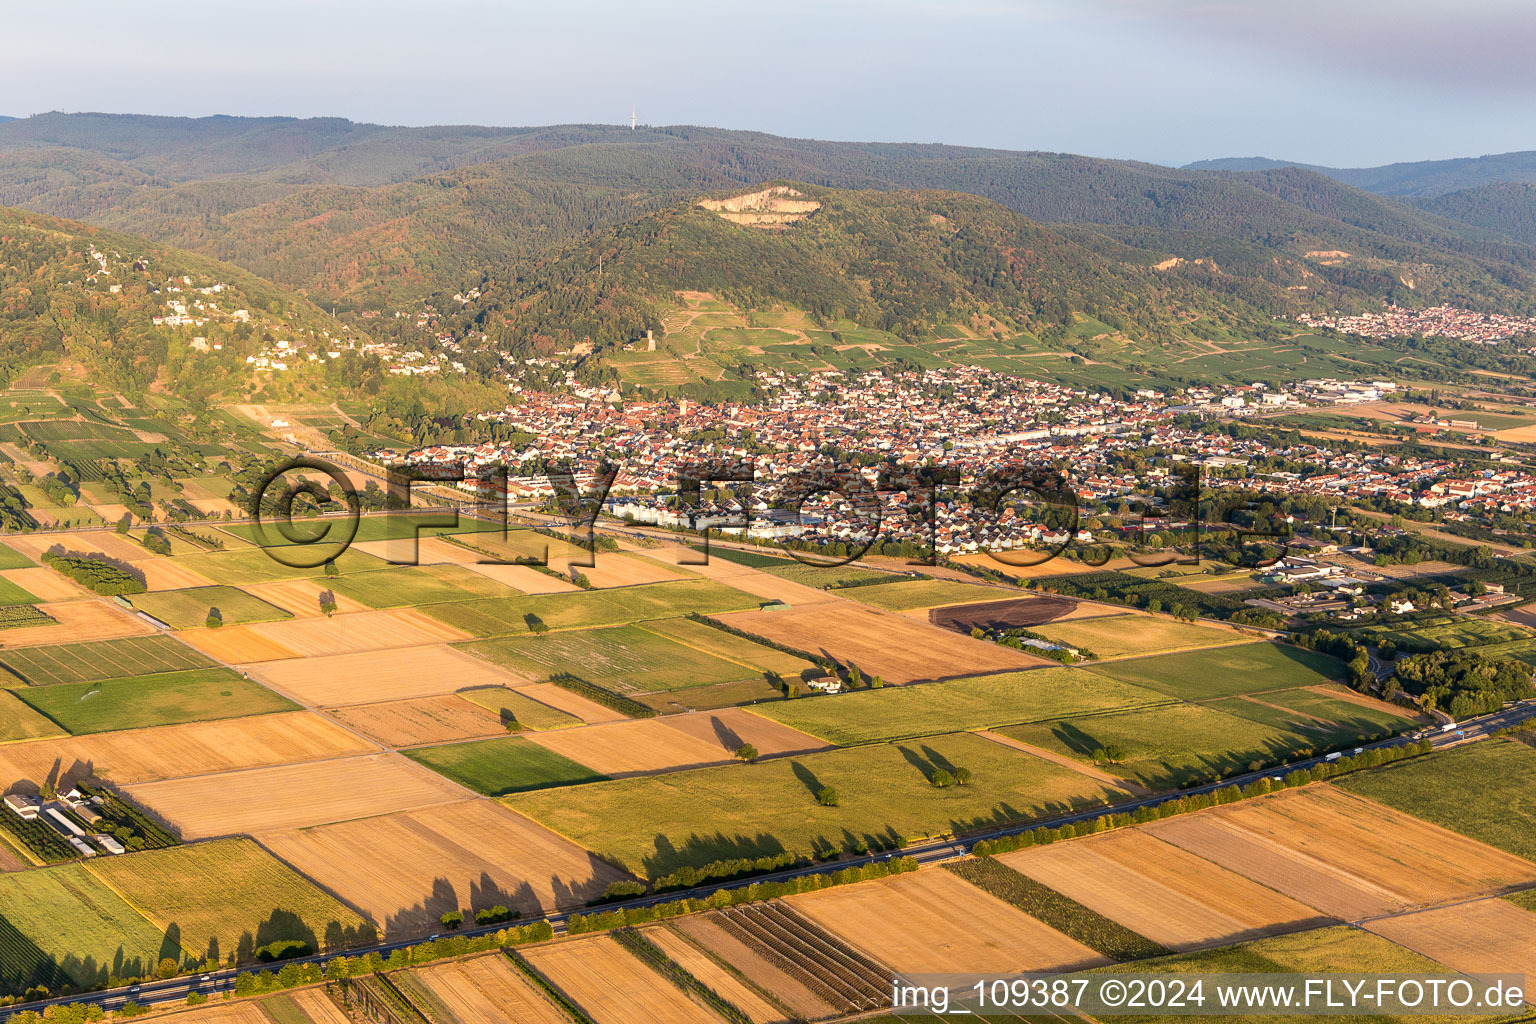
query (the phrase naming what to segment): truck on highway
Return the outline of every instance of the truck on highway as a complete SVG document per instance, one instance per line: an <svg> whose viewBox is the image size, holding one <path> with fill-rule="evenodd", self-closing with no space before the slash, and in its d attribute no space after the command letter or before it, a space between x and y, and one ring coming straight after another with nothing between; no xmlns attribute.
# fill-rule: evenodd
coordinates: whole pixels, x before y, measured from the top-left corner
<svg viewBox="0 0 1536 1024"><path fill-rule="evenodd" d="M1340 759L1342 755L1341 752L1334 752L1327 755L1324 759L1326 761L1332 762Z"/></svg>
<svg viewBox="0 0 1536 1024"><path fill-rule="evenodd" d="M1450 722L1441 726L1440 730L1442 733L1451 731L1456 728L1456 723Z"/></svg>

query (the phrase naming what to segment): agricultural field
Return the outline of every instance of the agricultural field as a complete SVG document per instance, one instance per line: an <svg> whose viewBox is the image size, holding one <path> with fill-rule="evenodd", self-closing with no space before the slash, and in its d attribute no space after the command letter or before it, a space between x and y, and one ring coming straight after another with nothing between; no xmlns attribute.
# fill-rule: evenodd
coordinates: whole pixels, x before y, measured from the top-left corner
<svg viewBox="0 0 1536 1024"><path fill-rule="evenodd" d="M1474 973L1523 974L1525 978L1525 1002L1536 1004L1536 915L1502 899L1490 899L1377 920L1367 925L1370 931L1459 972Z"/></svg>
<svg viewBox="0 0 1536 1024"><path fill-rule="evenodd" d="M773 855L786 850L803 855L844 849L865 841L872 847L1010 820L1028 820L1065 809L1104 805L1113 791L1076 773L979 737L960 733L901 744L878 745L593 784L568 789L518 794L505 800L508 805L634 872L654 878L683 866L736 857ZM965 767L973 773L971 785L937 788L929 782L935 770ZM836 791L838 806L820 806L816 795L826 786Z"/></svg>
<svg viewBox="0 0 1536 1024"><path fill-rule="evenodd" d="M686 645L718 658L737 663L758 672L772 672L789 679L809 670L820 675L820 670L811 662L687 618L648 619L643 625L643 629Z"/></svg>
<svg viewBox="0 0 1536 1024"><path fill-rule="evenodd" d="M132 599L133 606L178 630L204 628L209 618L216 613L224 625L274 621L293 617L290 613L231 586L209 586L180 590L165 590L136 595Z"/></svg>
<svg viewBox="0 0 1536 1024"><path fill-rule="evenodd" d="M943 579L914 580L852 587L838 591L840 596L881 609L898 612L950 605L958 605L994 599L1001 593L998 588Z"/></svg>
<svg viewBox="0 0 1536 1024"><path fill-rule="evenodd" d="M1536 864L1331 786L1315 785L1146 825L1147 832L1335 917L1353 920L1497 892L1510 885L1536 881Z"/></svg>
<svg viewBox="0 0 1536 1024"><path fill-rule="evenodd" d="M413 609L359 612L322 619L293 619L188 633L187 642L221 661L243 663L293 658L316 658L462 640L466 635Z"/></svg>
<svg viewBox="0 0 1536 1024"><path fill-rule="evenodd" d="M759 991L772 993L777 1001L788 1009L792 1016L801 1020L816 1020L836 1014L832 996L821 997L809 987L804 976L796 977L786 971L784 961L777 956L777 947L769 947L773 951L766 954L752 947L745 938L727 929L720 913L705 913L676 918L668 926L677 935L708 954L715 962L728 964ZM646 934L661 945L654 929ZM800 971L791 960L787 967ZM695 972L702 980L704 975Z"/></svg>
<svg viewBox="0 0 1536 1024"><path fill-rule="evenodd" d="M238 585L290 579L323 577L323 567L291 567L277 560L261 547L240 547L227 550L184 555L176 559L182 565L217 584ZM335 566L344 574L388 568L390 563L351 547L334 559ZM304 552L306 562L316 553L307 548Z"/></svg>
<svg viewBox="0 0 1536 1024"><path fill-rule="evenodd" d="M0 628L4 629L3 642L8 649L39 645L56 645L152 634L155 628L122 608L93 598L63 602L42 604L35 608L51 621L26 622L20 625L5 621L5 612L26 612L32 606L16 606L0 609Z"/></svg>
<svg viewBox="0 0 1536 1024"><path fill-rule="evenodd" d="M289 713L107 733L64 739L31 741L0 746L0 789L7 789L18 782L40 780L57 770L61 779L78 779L90 774L123 784L362 753L376 748L321 715L308 712Z"/></svg>
<svg viewBox="0 0 1536 1024"><path fill-rule="evenodd" d="M1202 650L1140 658L1097 666L1095 670L1112 678L1192 701L1266 691L1327 684L1343 678L1346 670L1341 662L1325 654L1296 647L1268 642L1255 642Z"/></svg>
<svg viewBox="0 0 1536 1024"><path fill-rule="evenodd" d="M828 931L901 973L992 973L1005 974L1078 970L1106 964L1107 958L942 869L929 869L790 898L787 903Z"/></svg>
<svg viewBox="0 0 1536 1024"><path fill-rule="evenodd" d="M324 579L295 579L256 584L244 584L241 589L252 596L280 608L297 618L314 618L322 615L321 602L327 599L334 602L338 613L350 613L368 610L366 606L334 591L326 585L329 581Z"/></svg>
<svg viewBox="0 0 1536 1024"><path fill-rule="evenodd" d="M147 557L130 563L135 571L143 576L147 588L150 592L181 590L212 586L211 581L187 568L174 558L156 557ZM181 543L182 550L187 550L189 546Z"/></svg>
<svg viewBox="0 0 1536 1024"><path fill-rule="evenodd" d="M378 609L421 606L439 603L514 596L515 591L463 566L445 564L424 566L403 566L349 574L326 581L335 592L368 607Z"/></svg>
<svg viewBox="0 0 1536 1024"><path fill-rule="evenodd" d="M425 613L476 636L489 637L533 632L530 623L539 622L552 630L623 624L654 618L684 616L694 612L717 613L755 607L759 602L739 591L708 580L685 580L605 591L599 590L571 593L484 600L427 607Z"/></svg>
<svg viewBox="0 0 1536 1024"><path fill-rule="evenodd" d="M712 957L679 932L665 926L644 929L644 937L700 982L742 1011L753 1024L791 1024L791 1016L738 976L731 969Z"/></svg>
<svg viewBox="0 0 1536 1024"><path fill-rule="evenodd" d="M929 621L943 628L965 634L978 627L988 630L1004 630L1014 628L1028 628L1063 619L1087 618L1119 614L1117 611L1063 597L1033 594L1000 600L991 600L959 605L944 606L930 611Z"/></svg>
<svg viewBox="0 0 1536 1024"><path fill-rule="evenodd" d="M738 947L747 951L742 962L759 973L776 964L778 977L792 982L775 990L792 994L796 1007L808 1001L831 1008L820 1013L838 1015L880 1007L889 1003L891 968L838 938L781 899L735 907L708 915L703 921L680 921L678 926L691 936L706 931L700 938L715 949Z"/></svg>
<svg viewBox="0 0 1536 1024"><path fill-rule="evenodd" d="M533 637L486 640L462 645L462 650L522 676L542 681L558 673L569 673L603 687L621 690L665 690L735 681L756 675L753 670L635 625L593 629L566 630Z"/></svg>
<svg viewBox="0 0 1536 1024"><path fill-rule="evenodd" d="M1508 738L1496 738L1455 748L1369 772L1353 774L1335 783L1342 789L1396 809L1532 861L1536 861L1536 831L1528 826L1536 812L1536 747Z"/></svg>
<svg viewBox="0 0 1536 1024"><path fill-rule="evenodd" d="M1033 627L1033 631L1053 642L1090 651L1102 658L1134 657L1245 642L1247 638L1230 630L1187 623L1160 616L1127 614L1052 622Z"/></svg>
<svg viewBox="0 0 1536 1024"><path fill-rule="evenodd" d="M609 883L629 877L569 841L489 801L479 800L378 816L318 827L262 835L261 843L288 864L362 912L388 936L437 929L440 915L450 910L476 911L500 904L528 915L588 901L601 895Z"/></svg>
<svg viewBox="0 0 1536 1024"><path fill-rule="evenodd" d="M508 727L514 722L522 729L542 730L566 728L582 724L582 719L518 691L502 686L481 686L456 692L456 696L495 714L499 722Z"/></svg>
<svg viewBox="0 0 1536 1024"><path fill-rule="evenodd" d="M46 737L58 737L67 734L60 725L24 702L12 690L0 690L0 743L38 739Z"/></svg>
<svg viewBox="0 0 1536 1024"><path fill-rule="evenodd" d="M406 754L413 760L464 786L489 796L499 796L535 789L576 785L601 780L605 776L527 738L509 736L499 738L412 749ZM548 735L564 735L564 730Z"/></svg>
<svg viewBox="0 0 1536 1024"><path fill-rule="evenodd" d="M412 979L425 987L448 1011L452 1018L443 1024L570 1024L565 1016L498 952L487 955L424 967L409 973Z"/></svg>
<svg viewBox="0 0 1536 1024"><path fill-rule="evenodd" d="M523 952L529 962L598 1024L720 1024L720 1019L697 1003L606 934L568 942L534 947Z"/></svg>
<svg viewBox="0 0 1536 1024"><path fill-rule="evenodd" d="M345 725L369 736L390 747L405 747L492 736L509 731L498 714L453 694L349 706L329 710L330 716Z"/></svg>
<svg viewBox="0 0 1536 1024"><path fill-rule="evenodd" d="M39 602L45 603L76 600L87 594L85 590L67 578L48 567L37 567L0 570L0 577L10 581L29 593L34 594Z"/></svg>
<svg viewBox="0 0 1536 1024"><path fill-rule="evenodd" d="M790 753L806 753L827 749L829 745L820 739L774 721L760 717L742 709L728 708L710 712L665 716L654 721L716 745L728 755L733 755L745 742L754 746L763 758Z"/></svg>
<svg viewBox="0 0 1536 1024"><path fill-rule="evenodd" d="M0 875L0 906L4 906L4 928L0 928L0 942L5 942L3 971L54 962L70 984L80 987L105 983L114 966L120 963L119 976L149 973L164 955L179 957L181 948L80 865L71 865ZM57 988L50 977L45 983Z"/></svg>
<svg viewBox="0 0 1536 1024"><path fill-rule="evenodd" d="M1075 841L1028 848L1000 856L997 861L1168 949L1181 950L1242 941L1280 932L1301 930L1333 922L1307 906L1137 829L1126 829Z"/></svg>
<svg viewBox="0 0 1536 1024"><path fill-rule="evenodd" d="M444 643L385 652L371 652L271 661L250 667L251 676L311 706L326 707L443 695L474 687L497 687L519 683L524 680Z"/></svg>
<svg viewBox="0 0 1536 1024"><path fill-rule="evenodd" d="M169 637L149 636L85 643L65 644L0 651L0 667L24 684L39 686L154 674L212 667L210 660Z"/></svg>
<svg viewBox="0 0 1536 1024"><path fill-rule="evenodd" d="M0 543L0 569L6 570L24 568L35 565L34 560L8 544Z"/></svg>
<svg viewBox="0 0 1536 1024"><path fill-rule="evenodd" d="M17 692L21 699L74 735L262 715L299 709L296 704L226 668L212 668L80 683L33 686Z"/></svg>
<svg viewBox="0 0 1536 1024"><path fill-rule="evenodd" d="M1274 727L1313 737L1320 747L1330 747L1351 742L1362 742L1400 732L1412 722L1403 715L1365 702L1341 699L1309 688L1302 688L1210 701L1205 706Z"/></svg>
<svg viewBox="0 0 1536 1024"><path fill-rule="evenodd" d="M468 794L395 754L373 755L248 769L240 771L143 783L126 788L127 794L176 829L183 840L287 830L464 800Z"/></svg>
<svg viewBox="0 0 1536 1024"><path fill-rule="evenodd" d="M718 738L697 735L692 732L673 728L662 719L652 719L607 723L531 736L530 741L606 777L619 777L677 770L719 763L730 759L735 749L727 750Z"/></svg>
<svg viewBox="0 0 1536 1024"><path fill-rule="evenodd" d="M1122 755L1107 766L1111 772L1156 791L1247 771L1251 763L1270 764L1289 759L1297 750L1315 748L1319 740L1310 734L1278 728L1196 704L1168 704L1121 712L1002 727L995 732L1092 765L1095 752L1118 746Z"/></svg>
<svg viewBox="0 0 1536 1024"><path fill-rule="evenodd" d="M848 602L834 602L789 609L773 609L717 616L724 624L796 649L829 657L845 665L854 664L867 676L881 675L886 683L900 684L920 680L1007 671L1044 664L1044 660L1031 657L1009 648L955 634L912 619Z"/></svg>
<svg viewBox="0 0 1536 1024"><path fill-rule="evenodd" d="M39 602L39 597L31 593L17 583L0 576L0 606L35 604Z"/></svg>
<svg viewBox="0 0 1536 1024"><path fill-rule="evenodd" d="M227 839L94 860L87 865L91 873L126 899L163 933L175 926L182 946L191 956L218 959L280 939L300 940L319 950L330 934L356 935L364 920L249 839Z"/></svg>
<svg viewBox="0 0 1536 1024"><path fill-rule="evenodd" d="M842 746L943 733L974 730L1093 712L1144 707L1168 702L1168 698L1152 690L1115 681L1094 670L1054 667L1029 671L967 678L911 686L861 690L828 696L815 696L755 706L752 712Z"/></svg>

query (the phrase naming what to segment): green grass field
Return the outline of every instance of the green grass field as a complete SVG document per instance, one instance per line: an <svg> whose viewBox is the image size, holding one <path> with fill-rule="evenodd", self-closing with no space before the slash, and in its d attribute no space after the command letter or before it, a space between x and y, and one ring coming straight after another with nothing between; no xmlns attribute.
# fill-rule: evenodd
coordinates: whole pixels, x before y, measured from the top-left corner
<svg viewBox="0 0 1536 1024"><path fill-rule="evenodd" d="M413 607L440 603L517 596L518 592L483 575L458 565L446 564L426 566L404 566L351 574L327 581L334 591L373 608Z"/></svg>
<svg viewBox="0 0 1536 1024"><path fill-rule="evenodd" d="M0 543L0 569L26 568L35 565L33 561L10 546Z"/></svg>
<svg viewBox="0 0 1536 1024"><path fill-rule="evenodd" d="M0 577L0 606L35 604L39 601L37 597L13 582Z"/></svg>
<svg viewBox="0 0 1536 1024"><path fill-rule="evenodd" d="M737 663L758 672L774 672L788 679L810 669L819 674L821 670L809 661L687 618L648 619L641 627L647 631L666 637L716 657Z"/></svg>
<svg viewBox="0 0 1536 1024"><path fill-rule="evenodd" d="M1043 669L897 687L859 690L835 695L806 697L753 707L753 712L840 745L846 745L980 729L1024 722L1037 722L1072 715L1169 703L1169 698L1155 691L1109 679L1096 671L1074 668Z"/></svg>
<svg viewBox="0 0 1536 1024"><path fill-rule="evenodd" d="M1296 647L1265 642L1245 644L1122 661L1094 667L1097 672L1128 683L1153 689L1187 700L1199 700L1276 689L1325 684L1344 678L1344 664L1328 655Z"/></svg>
<svg viewBox="0 0 1536 1024"><path fill-rule="evenodd" d="M422 611L477 636L486 637L530 633L528 616L533 615L552 630L630 623L655 618L683 616L693 612L717 613L758 608L762 601L733 588L707 580L688 580L615 589L495 599L431 606Z"/></svg>
<svg viewBox="0 0 1536 1024"><path fill-rule="evenodd" d="M21 947L1 950L6 966L27 964L39 957L52 958L77 988L104 983L116 964L123 964L114 972L123 977L149 973L164 954L180 959L181 949L81 865L71 864L54 868L0 874L0 918L14 934L0 933L0 941Z"/></svg>
<svg viewBox="0 0 1536 1024"><path fill-rule="evenodd" d="M1536 748L1512 738L1497 738L1437 752L1386 767L1346 776L1334 785L1526 858L1536 859L1536 830L1530 826L1536 811Z"/></svg>
<svg viewBox="0 0 1536 1024"><path fill-rule="evenodd" d="M538 789L570 786L602 780L606 777L526 739L510 736L505 737L402 751L409 757L454 781L489 796L498 796Z"/></svg>
<svg viewBox="0 0 1536 1024"><path fill-rule="evenodd" d="M73 734L100 732L256 715L297 709L289 700L229 669L220 667L89 682L30 687L12 692Z"/></svg>
<svg viewBox="0 0 1536 1024"><path fill-rule="evenodd" d="M840 595L876 607L893 611L902 611L947 605L1002 600L1019 595L1015 592L949 580L934 579L930 580L909 580L901 582L853 587L839 591Z"/></svg>
<svg viewBox="0 0 1536 1024"><path fill-rule="evenodd" d="M733 681L760 674L735 662L727 661L634 625L562 631L536 636L479 641L463 645L461 649L497 665L541 680L565 671L598 685L621 690L663 690Z"/></svg>
<svg viewBox="0 0 1536 1024"><path fill-rule="evenodd" d="M1529 889L1506 896L1505 898L1526 910L1536 912L1536 889Z"/></svg>
<svg viewBox="0 0 1536 1024"><path fill-rule="evenodd" d="M510 718L526 729L543 730L566 728L583 724L580 719L525 696L517 691L498 686L488 686L458 691L456 695L487 710L500 714L504 723Z"/></svg>
<svg viewBox="0 0 1536 1024"><path fill-rule="evenodd" d="M1126 754L1121 762L1107 767L1110 772L1159 791L1246 770L1254 760L1266 764L1283 759L1297 749L1319 747L1319 740L1312 736L1271 726L1195 704L1172 704L1131 711L1006 727L998 732L1091 764L1093 750L1117 744Z"/></svg>
<svg viewBox="0 0 1536 1024"><path fill-rule="evenodd" d="M1236 642L1242 638L1229 631L1182 622L1164 616L1114 615L1094 618L1059 621L1031 627L1032 631L1052 641L1088 650L1102 658L1148 655Z"/></svg>
<svg viewBox="0 0 1536 1024"><path fill-rule="evenodd" d="M61 736L65 734L60 726L24 702L11 690L0 690L0 743Z"/></svg>
<svg viewBox="0 0 1536 1024"><path fill-rule="evenodd" d="M324 572L323 567L297 568L284 564L260 547L243 547L222 551L185 555L177 559L180 563L218 584L235 585L290 579L321 577ZM343 574L390 567L390 563L350 547L334 561ZM310 560L315 553L300 548L294 555L295 559Z"/></svg>
<svg viewBox="0 0 1536 1024"><path fill-rule="evenodd" d="M1206 706L1266 724L1293 729L1303 734L1314 734L1323 742L1334 744L1384 737L1417 727L1412 720L1347 700L1304 689L1294 689L1265 693L1256 700L1229 698L1208 702ZM1307 716L1335 723L1331 726L1310 720Z"/></svg>
<svg viewBox="0 0 1536 1024"><path fill-rule="evenodd" d="M29 647L0 652L0 666L16 678L15 684L44 685L168 672L214 666L213 661L169 636L148 636L72 644Z"/></svg>
<svg viewBox="0 0 1536 1024"><path fill-rule="evenodd" d="M293 618L291 613L232 586L217 585L176 590L158 591L135 595L131 599L135 609L143 611L176 629L205 628L211 609L217 609L225 626Z"/></svg>
<svg viewBox="0 0 1536 1024"><path fill-rule="evenodd" d="M307 941L318 951L330 927L356 931L364 925L364 919L249 839L225 839L115 857L98 858L89 863L89 871L119 893L142 915L163 930L175 923L184 949L198 959L210 954L227 957L240 949L243 937L255 947L281 938Z"/></svg>
<svg viewBox="0 0 1536 1024"><path fill-rule="evenodd" d="M652 879L686 865L697 866L720 859L772 855L786 850L807 855L856 847L856 843L891 844L899 837L918 838L995 822L1033 819L1106 802L1107 790L1082 775L980 737L960 733L901 744L875 745L802 756L611 781L564 790L520 794L504 802L587 848ZM938 789L928 782L935 768L965 767L974 774L971 785ZM825 786L837 790L839 806L821 807L815 796Z"/></svg>

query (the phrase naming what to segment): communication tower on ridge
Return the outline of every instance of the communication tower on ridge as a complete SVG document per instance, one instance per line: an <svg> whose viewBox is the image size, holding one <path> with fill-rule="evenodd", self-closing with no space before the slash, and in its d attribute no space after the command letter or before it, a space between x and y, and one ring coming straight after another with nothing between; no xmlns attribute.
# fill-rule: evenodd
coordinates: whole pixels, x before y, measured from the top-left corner
<svg viewBox="0 0 1536 1024"><path fill-rule="evenodd" d="M632 107L631 122L631 130L634 131L636 127L636 112Z"/></svg>

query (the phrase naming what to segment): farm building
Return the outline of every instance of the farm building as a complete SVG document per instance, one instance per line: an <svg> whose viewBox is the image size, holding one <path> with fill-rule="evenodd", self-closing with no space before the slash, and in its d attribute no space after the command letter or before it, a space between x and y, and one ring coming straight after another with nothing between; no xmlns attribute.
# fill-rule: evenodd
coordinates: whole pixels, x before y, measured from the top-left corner
<svg viewBox="0 0 1536 1024"><path fill-rule="evenodd" d="M41 803L37 798L23 794L14 793L6 796L4 800L5 807L25 820L34 820L39 816Z"/></svg>

